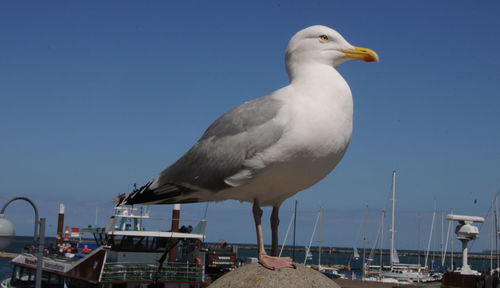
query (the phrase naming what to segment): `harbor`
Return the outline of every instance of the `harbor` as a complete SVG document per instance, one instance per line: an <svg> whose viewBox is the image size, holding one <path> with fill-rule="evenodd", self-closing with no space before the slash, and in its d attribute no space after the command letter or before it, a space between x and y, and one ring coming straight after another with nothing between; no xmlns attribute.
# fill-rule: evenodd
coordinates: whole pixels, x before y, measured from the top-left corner
<svg viewBox="0 0 500 288"><path fill-rule="evenodd" d="M258 262L263 272L268 273L268 267L260 259L262 247L267 253L273 253L274 245L253 245L227 242L223 239L216 243L205 242L207 222L205 218L198 220L194 226L189 225L181 217L181 205L173 204L169 230L151 230L145 228L150 220L165 221L161 218L151 217L151 212L147 206L136 207L123 205L115 206L114 211L103 226L71 227L65 223L65 205L60 203L56 237L45 235L45 218L37 219L34 237L16 237L14 243L18 251L12 250L1 251L0 259L7 267L7 262L13 266L12 272L3 272L5 279L2 283L3 288L32 286L35 280L43 278L36 286L50 284L55 288L65 286L78 288L97 287L107 288L122 287L136 287L134 283L141 283L140 288L155 284L159 287L205 287L224 281L226 274L231 275ZM278 259L290 259L295 263L293 267L284 267L276 270L292 268L299 264L305 266L307 272L311 269L330 279L342 287L388 287L395 284L410 287L467 287L473 283L478 287L497 276L492 268L498 254L492 249L489 254L468 253L468 243L479 236L479 228L473 224L485 222L484 217L447 214L449 236L451 224L457 222L455 232L457 239L462 242L462 253L446 250L448 243L442 243L443 251L430 250L431 236L427 251L401 250L397 251L394 244L395 229L390 229L390 249L383 249L378 235L384 231L385 208L382 214L381 224L372 248L362 247L354 248L322 246L323 211L320 207L308 246L281 246ZM37 212L35 203L26 197L14 197L2 207L0 222L3 245L11 241L14 229L9 220L4 218L4 210L9 204L18 200L28 201ZM391 221L394 228L396 189L396 172L392 171ZM318 246L312 246L313 238L318 239ZM463 286L455 284L464 281L470 284Z"/></svg>
<svg viewBox="0 0 500 288"><path fill-rule="evenodd" d="M347 268L345 264L349 257L349 250L352 254L352 250L339 248L335 248L336 257L330 259L334 261L331 265L349 275L355 272L355 277L361 278L360 270L361 266L357 266L354 262L351 272L347 273ZM335 279L334 281L343 288L371 287L378 288L392 288L394 284L387 283L367 282L360 279ZM12 258L18 255L18 253L4 252L0 254L4 257L0 259L0 276L4 279L11 276L12 272L12 266L8 263ZM238 258L242 258L248 255L250 257L255 257L257 249L255 245L245 244L236 244L238 252ZM23 247L31 243L33 239L29 237L16 237L8 251L21 251ZM416 283L413 285L405 285L405 287L439 287L440 283ZM301 263L303 260L304 254L304 249L299 249L297 246L297 258ZM478 262L473 262L473 266L485 266L489 265L489 260L488 259ZM475 259L485 259L489 255L474 255ZM55 237L51 237L47 239L47 243L55 243ZM324 265L327 265L328 258L326 253L323 258L325 259ZM311 248L314 256L317 252L317 247ZM291 255L292 249L288 247L285 248ZM410 252L401 251L401 254L412 253ZM409 259L417 261L416 257ZM209 243L213 245L217 245L217 243ZM315 263L311 266L317 266Z"/></svg>
<svg viewBox="0 0 500 288"><path fill-rule="evenodd" d="M255 287L317 288L336 287L485 287L500 287L500 176L500 59L488 47L500 47L500 1L313 1L0 1L1 52L0 161L0 275L3 288L204 288L238 274L240 284Z"/></svg>

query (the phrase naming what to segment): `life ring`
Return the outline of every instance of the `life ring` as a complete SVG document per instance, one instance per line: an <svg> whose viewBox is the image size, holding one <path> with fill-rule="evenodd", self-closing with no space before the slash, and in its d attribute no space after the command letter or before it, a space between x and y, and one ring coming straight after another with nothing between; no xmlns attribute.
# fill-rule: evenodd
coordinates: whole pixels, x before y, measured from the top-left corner
<svg viewBox="0 0 500 288"><path fill-rule="evenodd" d="M197 265L201 265L201 259L198 257L197 257L194 259Z"/></svg>

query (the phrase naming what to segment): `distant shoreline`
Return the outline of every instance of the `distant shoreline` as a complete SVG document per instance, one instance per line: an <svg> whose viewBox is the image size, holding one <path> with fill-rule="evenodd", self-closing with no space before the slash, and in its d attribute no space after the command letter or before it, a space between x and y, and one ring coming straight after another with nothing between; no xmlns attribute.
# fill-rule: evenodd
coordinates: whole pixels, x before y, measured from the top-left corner
<svg viewBox="0 0 500 288"><path fill-rule="evenodd" d="M0 251L0 258L10 258L10 259L14 258L20 254L16 253L12 253L8 252Z"/></svg>
<svg viewBox="0 0 500 288"><path fill-rule="evenodd" d="M398 256L425 256L425 252L420 252L412 250L398 250ZM490 254L480 253L474 253L468 252L468 258L475 259L490 259ZM350 248L334 248L332 249L332 253L345 254L352 254L354 249ZM257 250L257 246L249 244L230 244L230 245L239 247L237 249ZM462 252L454 252L452 257L462 259ZM434 251L434 258L441 258L441 251ZM382 249L382 255L390 255L390 249ZM305 252L305 248L301 246L295 248L295 251L300 252ZM282 249L285 251L293 251L293 247L289 246L286 246ZM310 252L318 252L320 247L311 247ZM451 252L447 252L444 258L450 258L452 254ZM379 249L374 252L374 255L380 256L380 251ZM330 250L329 249L322 247L323 254ZM265 250L270 250L271 246L265 244ZM432 255L433 251L430 251L428 255ZM367 249L367 255L371 252ZM362 249L358 248L358 251L362 251ZM217 244L215 243L206 243L209 244Z"/></svg>
<svg viewBox="0 0 500 288"><path fill-rule="evenodd" d="M421 256L425 256L425 251L407 250L398 250L399 256L412 256L416 257ZM468 258L485 260L490 259L490 253L484 253L470 252L469 250ZM245 243L229 243L227 245L236 246L240 249L253 250L257 250L257 245ZM332 247L332 253L343 254L353 254L353 248L339 247ZM441 258L441 251L430 251L428 255L434 255L434 258ZM297 245L294 251L301 252L305 252L305 247L302 245ZM462 252L454 252L453 257L458 259L462 258ZM283 248L284 251L293 251L293 246L288 245ZM54 237L46 237L46 242L55 242L56 238ZM388 249L382 249L382 255L390 255L390 250ZM319 248L320 247L314 246L310 248L310 252L318 252ZM322 247L323 253L328 253L331 247ZM26 236L18 235L14 238L31 238L34 236ZM380 249L376 249L374 255L380 256ZM451 258L451 252L447 252L444 258ZM272 246L268 245L264 245L266 250L270 250ZM220 243L204 242L209 245L216 245ZM362 248L357 248L360 254L362 254ZM366 249L366 254L370 254L370 249ZM496 254L492 255L495 259ZM13 258L11 257L2 257L5 258ZM18 255L17 253L10 253ZM88 239L92 240L94 239L90 238ZM9 253L8 251L3 253ZM0 258L2 258L1 253Z"/></svg>

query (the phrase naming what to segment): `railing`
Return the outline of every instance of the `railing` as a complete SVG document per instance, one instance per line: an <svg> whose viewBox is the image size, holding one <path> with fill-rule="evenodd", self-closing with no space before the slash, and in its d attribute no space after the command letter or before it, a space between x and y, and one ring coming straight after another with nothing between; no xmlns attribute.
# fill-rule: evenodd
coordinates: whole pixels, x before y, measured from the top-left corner
<svg viewBox="0 0 500 288"><path fill-rule="evenodd" d="M50 253L44 252L43 255L46 258L57 261L67 263L71 265L75 263L80 260L81 260L81 258L75 257L70 258L60 254L49 252ZM35 258L37 257L36 252L37 251L32 251L28 249L23 249L23 250L22 254L30 257Z"/></svg>
<svg viewBox="0 0 500 288"><path fill-rule="evenodd" d="M101 283L124 282L197 282L202 283L204 280L204 267L195 265L194 263L172 263L172 262L164 264L159 270L158 267L158 263L105 263L100 281Z"/></svg>

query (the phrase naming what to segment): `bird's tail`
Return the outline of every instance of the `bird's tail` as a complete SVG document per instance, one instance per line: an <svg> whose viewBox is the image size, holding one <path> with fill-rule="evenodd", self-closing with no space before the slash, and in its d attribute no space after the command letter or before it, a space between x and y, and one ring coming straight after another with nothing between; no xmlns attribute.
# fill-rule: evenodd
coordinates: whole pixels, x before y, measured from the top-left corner
<svg viewBox="0 0 500 288"><path fill-rule="evenodd" d="M124 193L120 194L114 198L112 200L113 203L115 203L115 206L121 206L123 201L126 198L127 194L128 193Z"/></svg>
<svg viewBox="0 0 500 288"><path fill-rule="evenodd" d="M115 206L119 206L144 203L146 201L140 201L141 197L137 197L143 194L144 192L148 190L148 189L152 182L148 182L147 184L138 189L136 187L132 192L128 193L124 193L120 194L111 201L115 203Z"/></svg>
<svg viewBox="0 0 500 288"><path fill-rule="evenodd" d="M187 203L201 202L202 200L192 195L195 190L178 184L168 183L154 189L150 188L152 181L138 189L134 189L131 193L124 193L119 195L113 199L115 206L138 204L143 204L147 205L152 204L164 204Z"/></svg>

